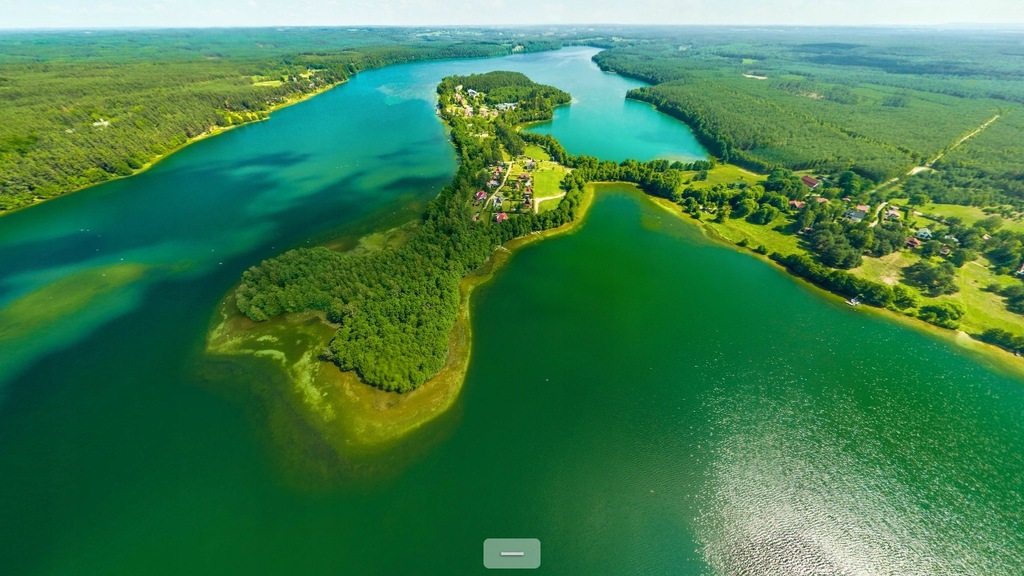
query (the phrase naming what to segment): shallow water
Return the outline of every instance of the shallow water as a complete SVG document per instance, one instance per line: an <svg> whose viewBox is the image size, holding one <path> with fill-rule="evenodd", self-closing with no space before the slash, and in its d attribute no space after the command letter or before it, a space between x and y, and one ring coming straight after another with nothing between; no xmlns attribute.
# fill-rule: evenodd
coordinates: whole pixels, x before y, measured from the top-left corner
<svg viewBox="0 0 1024 576"><path fill-rule="evenodd" d="M217 303L246 267L285 249L407 221L453 175L455 159L433 110L434 86L443 75L511 68L570 91L578 102L558 111L549 130L571 150L614 159L703 156L686 127L622 96L636 82L599 72L589 60L590 48L499 59L412 64L363 73L344 86L273 115L272 119L191 146L144 173L0 218L0 529L1 572L13 574L401 574L482 574L481 545L484 537L540 537L545 571L554 574L787 574L1014 574L1023 563L1024 394L1020 382L994 373L941 342L823 300L757 260L707 243L691 228L622 187L605 187L580 232L527 247L473 297L474 353L460 405L443 424L423 431L369 473L308 492L285 480L280 454L268 454L262 405L231 389L210 388L201 372L205 336ZM238 390L274 385L255 371L234 374Z"/></svg>

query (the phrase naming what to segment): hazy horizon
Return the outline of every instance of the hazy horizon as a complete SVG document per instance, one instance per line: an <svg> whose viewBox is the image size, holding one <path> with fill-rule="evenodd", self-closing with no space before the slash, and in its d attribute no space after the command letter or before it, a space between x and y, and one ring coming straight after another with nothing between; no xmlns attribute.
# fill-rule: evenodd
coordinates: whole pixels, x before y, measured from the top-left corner
<svg viewBox="0 0 1024 576"><path fill-rule="evenodd" d="M1024 4L1017 0L977 0L969 5L958 0L779 0L768 2L757 0L634 0L626 4L604 0L566 0L556 3L545 0L481 0L474 2L416 2L409 0L352 1L312 0L297 6L262 0L223 0L215 4L193 0L154 0L144 3L127 0L108 0L96 2L0 0L0 29L201 28L288 27L443 27L602 26L746 26L953 27L1016 27L1024 25Z"/></svg>

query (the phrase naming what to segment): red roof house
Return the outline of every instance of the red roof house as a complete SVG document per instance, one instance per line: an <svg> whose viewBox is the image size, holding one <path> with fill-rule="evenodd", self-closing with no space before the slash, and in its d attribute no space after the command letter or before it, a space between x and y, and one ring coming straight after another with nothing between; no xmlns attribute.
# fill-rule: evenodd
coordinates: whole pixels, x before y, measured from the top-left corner
<svg viewBox="0 0 1024 576"><path fill-rule="evenodd" d="M487 194L484 190L480 190L476 192L475 197L476 200L481 200L487 198Z"/></svg>
<svg viewBox="0 0 1024 576"><path fill-rule="evenodd" d="M806 175L801 178L801 180L804 184L812 189L812 190L818 187L821 183L820 181L808 175Z"/></svg>
<svg viewBox="0 0 1024 576"><path fill-rule="evenodd" d="M500 223L508 219L509 217L507 213L503 212L499 213L495 216L495 221Z"/></svg>
<svg viewBox="0 0 1024 576"><path fill-rule="evenodd" d="M795 200L790 200L789 202L789 206L793 208L800 209L804 208L806 205L806 203L801 201Z"/></svg>

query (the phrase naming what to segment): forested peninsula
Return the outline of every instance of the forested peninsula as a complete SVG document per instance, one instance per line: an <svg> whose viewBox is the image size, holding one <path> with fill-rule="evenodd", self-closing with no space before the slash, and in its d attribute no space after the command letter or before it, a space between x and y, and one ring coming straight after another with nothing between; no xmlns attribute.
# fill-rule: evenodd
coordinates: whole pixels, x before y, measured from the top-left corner
<svg viewBox="0 0 1024 576"><path fill-rule="evenodd" d="M402 245L368 253L342 253L323 247L293 250L247 270L234 296L238 310L259 322L279 314L316 310L338 327L323 356L343 370L356 372L364 383L387 390L403 392L417 388L443 368L449 348L449 338L457 318L460 280L486 262L502 244L518 237L561 226L577 218L585 184L594 181L627 181L636 183L650 193L668 198L680 186L683 170L708 167L706 163L687 165L662 161L617 163L568 154L553 137L517 131L514 123L550 119L555 106L569 103L570 95L552 87L535 84L519 72L494 72L486 74L445 78L439 86L439 108L461 160L454 180L432 201L410 237ZM533 206L530 175L534 161L521 156L528 146L539 147L566 171L560 187L564 193L555 209L541 212ZM509 173L519 172L511 183Z"/></svg>

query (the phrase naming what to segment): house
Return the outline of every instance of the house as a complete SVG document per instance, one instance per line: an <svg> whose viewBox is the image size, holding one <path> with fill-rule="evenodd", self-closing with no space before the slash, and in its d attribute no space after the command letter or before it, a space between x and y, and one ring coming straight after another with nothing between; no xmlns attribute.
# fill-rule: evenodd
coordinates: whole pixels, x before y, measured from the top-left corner
<svg viewBox="0 0 1024 576"><path fill-rule="evenodd" d="M502 212L495 215L495 221L500 223L501 222L508 220L509 217L507 213L503 212Z"/></svg>
<svg viewBox="0 0 1024 576"><path fill-rule="evenodd" d="M790 200L788 205L792 208L799 209L803 209L806 205L806 203L801 201L794 200Z"/></svg>
<svg viewBox="0 0 1024 576"><path fill-rule="evenodd" d="M102 118L101 118L97 121L92 123L93 128L94 127L98 127L105 128L109 126L110 122Z"/></svg>
<svg viewBox="0 0 1024 576"><path fill-rule="evenodd" d="M509 110L515 110L517 107L517 103L505 102L507 103L501 103L496 106L498 110L504 111Z"/></svg>
<svg viewBox="0 0 1024 576"><path fill-rule="evenodd" d="M482 190L478 190L475 195L475 199L479 201L484 199L487 197L487 193Z"/></svg>
<svg viewBox="0 0 1024 576"><path fill-rule="evenodd" d="M894 208L891 208L886 211L885 218L891 220L899 220L902 216L899 210Z"/></svg>
<svg viewBox="0 0 1024 576"><path fill-rule="evenodd" d="M915 237L909 237L906 241L906 246L910 248L917 248L921 246L921 243L919 239Z"/></svg>
<svg viewBox="0 0 1024 576"><path fill-rule="evenodd" d="M495 208L501 208L504 199L500 196L495 195L493 204Z"/></svg>
<svg viewBox="0 0 1024 576"><path fill-rule="evenodd" d="M945 257L950 255L951 251L952 250L948 247L950 246L943 245L939 251L939 255Z"/></svg>
<svg viewBox="0 0 1024 576"><path fill-rule="evenodd" d="M933 237L931 231L927 228L920 228L916 233L916 238L923 240L929 240Z"/></svg>
<svg viewBox="0 0 1024 576"><path fill-rule="evenodd" d="M529 196L533 194L532 188L528 188L523 192L524 196Z"/></svg>
<svg viewBox="0 0 1024 576"><path fill-rule="evenodd" d="M983 234L982 239L985 241L987 241L991 239L991 237L990 235L986 233L987 234Z"/></svg>
<svg viewBox="0 0 1024 576"><path fill-rule="evenodd" d="M493 179L486 184L490 187L496 187L500 184L499 183L497 180Z"/></svg>
<svg viewBox="0 0 1024 576"><path fill-rule="evenodd" d="M951 241L952 242L956 244L959 244L959 239L954 236L948 234L943 236L943 240Z"/></svg>
<svg viewBox="0 0 1024 576"><path fill-rule="evenodd" d="M858 210L851 210L853 209L845 211L844 217L848 220L855 223L859 223L864 220L867 215L866 211Z"/></svg>
<svg viewBox="0 0 1024 576"><path fill-rule="evenodd" d="M1024 264L1023 262L1020 268L1015 274L1015 275L1020 276L1024 276Z"/></svg>
<svg viewBox="0 0 1024 576"><path fill-rule="evenodd" d="M480 93L477 91L472 89L468 89L470 90L467 90L467 94L471 97L475 97L479 95Z"/></svg>
<svg viewBox="0 0 1024 576"><path fill-rule="evenodd" d="M818 180L808 175L806 175L801 178L801 182L813 190L820 186L821 182Z"/></svg>
<svg viewBox="0 0 1024 576"><path fill-rule="evenodd" d="M816 198L815 196L815 201L819 204L829 203L829 199L825 197L821 196L817 196Z"/></svg>
<svg viewBox="0 0 1024 576"><path fill-rule="evenodd" d="M857 205L855 210L866 212L864 213L870 212L871 208L870 205Z"/></svg>

